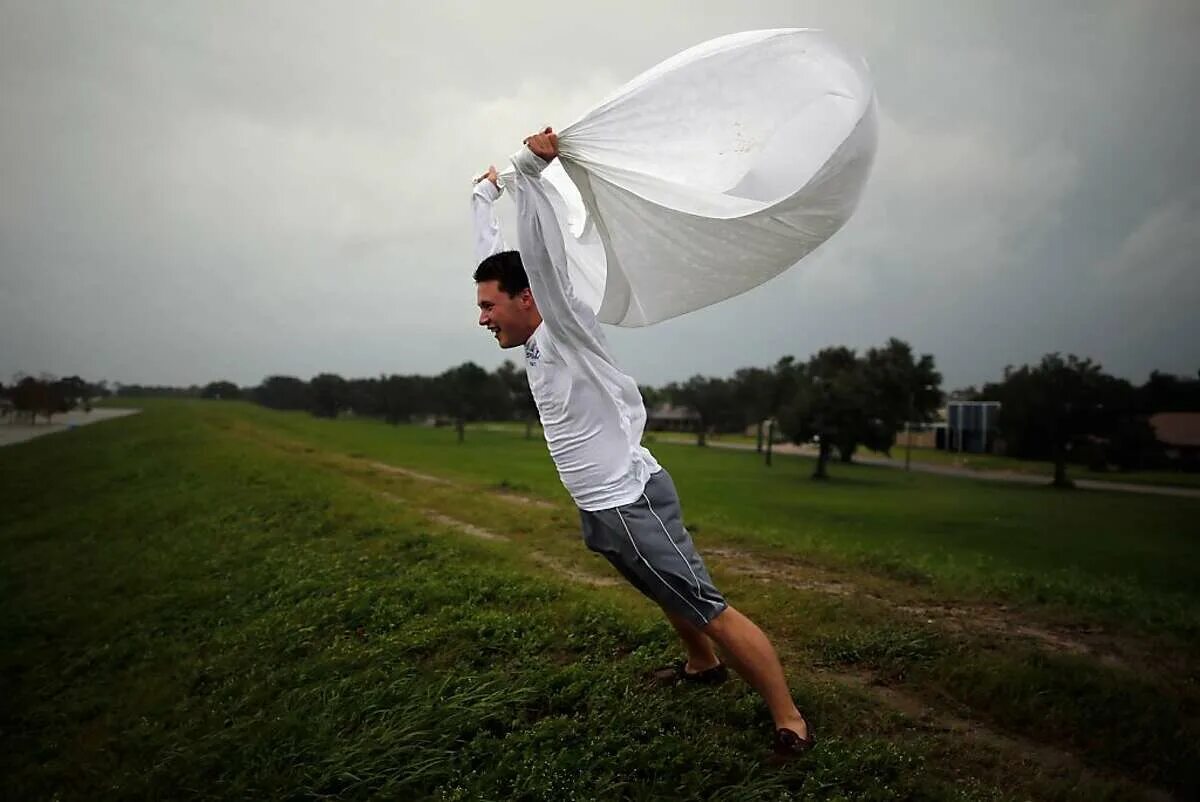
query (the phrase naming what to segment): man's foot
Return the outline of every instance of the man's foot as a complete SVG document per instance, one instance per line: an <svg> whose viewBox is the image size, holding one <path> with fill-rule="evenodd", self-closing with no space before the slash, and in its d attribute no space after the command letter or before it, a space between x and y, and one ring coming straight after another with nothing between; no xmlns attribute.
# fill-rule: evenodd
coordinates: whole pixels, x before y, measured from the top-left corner
<svg viewBox="0 0 1200 802"><path fill-rule="evenodd" d="M801 716L797 723L784 726L776 729L773 740L773 750L776 756L781 759L786 759L799 756L812 749L815 744L815 738L806 720Z"/></svg>
<svg viewBox="0 0 1200 802"><path fill-rule="evenodd" d="M651 673L655 680L663 684L692 683L708 685L718 685L728 680L728 671L725 665L719 662L712 666L699 671L690 670L686 661L681 660L669 665L656 669Z"/></svg>

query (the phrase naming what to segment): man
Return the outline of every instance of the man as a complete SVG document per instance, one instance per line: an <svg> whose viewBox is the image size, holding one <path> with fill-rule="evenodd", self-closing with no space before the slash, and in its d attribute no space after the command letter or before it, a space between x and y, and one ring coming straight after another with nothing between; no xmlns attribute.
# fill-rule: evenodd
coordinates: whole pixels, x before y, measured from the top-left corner
<svg viewBox="0 0 1200 802"><path fill-rule="evenodd" d="M478 323L491 331L502 348L524 347L528 377L550 452L564 485L579 508L586 547L606 557L631 584L661 607L684 644L687 657L671 670L677 680L710 683L723 682L728 673L714 650L715 641L732 667L764 697L775 723L774 750L785 757L802 753L815 743L811 731L792 700L779 659L768 639L752 621L729 605L714 585L683 524L680 503L670 476L640 442L646 414L637 384L616 367L594 312L575 296L566 269L565 246L540 174L558 154L557 136L548 128L530 137L512 160L516 173L511 183L518 207L521 252L506 250L492 206L502 192L494 166L476 180L472 203L476 234Z"/></svg>

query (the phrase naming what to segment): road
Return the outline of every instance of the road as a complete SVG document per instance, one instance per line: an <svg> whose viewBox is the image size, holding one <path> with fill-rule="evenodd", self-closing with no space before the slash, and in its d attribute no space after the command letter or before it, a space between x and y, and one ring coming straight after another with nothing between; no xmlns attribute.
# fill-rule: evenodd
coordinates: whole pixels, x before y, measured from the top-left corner
<svg viewBox="0 0 1200 802"><path fill-rule="evenodd" d="M56 415L52 419L53 423L41 423L33 425L22 423L14 423L11 419L0 422L0 447L10 445L54 433L70 430L77 427L141 412L137 409L99 408L86 412L77 410Z"/></svg>

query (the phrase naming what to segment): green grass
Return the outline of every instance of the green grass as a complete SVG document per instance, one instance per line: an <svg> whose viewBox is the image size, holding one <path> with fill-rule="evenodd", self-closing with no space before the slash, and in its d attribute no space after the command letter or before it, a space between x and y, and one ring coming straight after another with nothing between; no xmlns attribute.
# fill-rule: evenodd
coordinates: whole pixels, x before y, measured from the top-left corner
<svg viewBox="0 0 1200 802"><path fill-rule="evenodd" d="M982 471L998 471L1052 477L1054 470L1053 462L1028 460L990 454L976 454L951 452L938 449L913 447L911 455L912 462ZM1122 483L1190 487L1200 487L1200 473L1188 473L1181 471L1092 471L1076 465L1068 465L1067 471L1070 478ZM902 437L891 450L890 458L902 462L906 456ZM864 450L865 455L877 458L889 458L885 454Z"/></svg>
<svg viewBox="0 0 1200 802"><path fill-rule="evenodd" d="M911 452L912 463L951 467L979 471L993 471L1052 477L1054 468L1051 462L1021 459L991 454L959 453L924 447L914 447ZM1134 484L1200 488L1200 473L1164 470L1122 471L1092 471L1076 465L1068 465L1068 474L1071 478ZM731 444L741 446L756 446L756 436L735 433L709 434L708 439L711 444ZM650 437L656 442L666 443L695 444L696 434L673 432L651 432ZM905 458L904 440L901 434L889 455L864 449L859 453L873 459L891 459L901 463ZM783 459L792 455L778 454Z"/></svg>
<svg viewBox="0 0 1200 802"><path fill-rule="evenodd" d="M230 403L146 402L144 413L0 450L1 594L6 612L0 630L6 789L15 799L246 798L599 799L1130 799L1148 782L1184 792L1196 783L1195 615L1197 604L1195 501L988 485L851 466L826 485L809 482L801 459L762 469L750 454L656 443L655 452L674 475L700 548L738 548L806 570L838 572L861 592L835 597L742 577L715 560L715 575L732 599L771 632L789 668L793 690L823 735L817 751L781 770L763 762L769 721L757 697L736 681L718 690L649 688L641 674L675 653L669 629L650 606L625 587L593 588L569 582L527 557L534 547L585 572L605 573L578 541L577 518L540 443L515 430L471 431L461 447L450 431L309 418ZM1102 627L1141 662L1134 670L967 628L938 628L899 611L899 604L997 604L1040 626ZM1008 751L903 717L837 676L867 670L879 682L1002 733L1080 755L1092 770L1046 772L1018 747ZM508 542L481 541L457 534L429 517L435 511L508 535ZM374 469L376 461L437 475L458 484L438 485ZM551 503L548 510L506 500L513 490Z"/></svg>
<svg viewBox="0 0 1200 802"><path fill-rule="evenodd" d="M859 465L834 465L834 482L810 482L811 462L802 458L779 460L768 470L753 453L654 442L651 447L679 486L690 528L703 536L709 532L740 545L771 548L844 568L868 568L912 580L932 583L957 593L1064 607L1108 623L1165 631L1191 641L1200 635L1200 538L1190 536L1200 500L1092 492L1063 492L1036 486L983 484ZM527 441L518 429L491 426L470 431L464 445L456 444L454 430L387 426L368 420L322 421L301 413L279 414L246 405L238 410L242 419L321 449L422 468L455 480L497 486L505 482L552 501L570 503L536 432Z"/></svg>

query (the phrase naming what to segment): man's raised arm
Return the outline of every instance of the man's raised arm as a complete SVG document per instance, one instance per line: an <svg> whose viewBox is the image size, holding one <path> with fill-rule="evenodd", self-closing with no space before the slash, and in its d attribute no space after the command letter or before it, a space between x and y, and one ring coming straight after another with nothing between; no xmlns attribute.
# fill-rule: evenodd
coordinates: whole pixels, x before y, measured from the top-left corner
<svg viewBox="0 0 1200 802"><path fill-rule="evenodd" d="M494 202L500 197L501 191L498 182L498 175L494 166L490 166L487 172L475 179L475 184L472 197L472 211L475 239L475 255L477 264L492 255L508 249L505 244L499 223L494 213Z"/></svg>
<svg viewBox="0 0 1200 802"><path fill-rule="evenodd" d="M593 351L611 363L594 311L575 295L569 274L564 240L552 204L542 183L541 173L558 154L556 135L548 128L526 139L524 147L511 158L515 171L510 187L517 202L520 253L535 301L545 324L560 337L577 347Z"/></svg>

